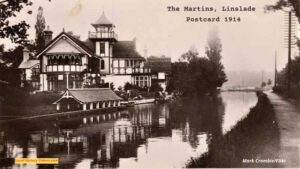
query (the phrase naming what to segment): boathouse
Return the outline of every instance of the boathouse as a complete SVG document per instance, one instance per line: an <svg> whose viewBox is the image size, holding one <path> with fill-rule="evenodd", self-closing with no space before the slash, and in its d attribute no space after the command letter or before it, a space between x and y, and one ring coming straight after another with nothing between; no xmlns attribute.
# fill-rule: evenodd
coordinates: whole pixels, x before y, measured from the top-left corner
<svg viewBox="0 0 300 169"><path fill-rule="evenodd" d="M67 89L60 99L53 103L54 104L56 105L56 110L58 111L63 110L63 111L84 110L89 110L107 108L118 107L120 106L120 102L122 99L114 93L111 89L107 88L82 88L78 89Z"/></svg>

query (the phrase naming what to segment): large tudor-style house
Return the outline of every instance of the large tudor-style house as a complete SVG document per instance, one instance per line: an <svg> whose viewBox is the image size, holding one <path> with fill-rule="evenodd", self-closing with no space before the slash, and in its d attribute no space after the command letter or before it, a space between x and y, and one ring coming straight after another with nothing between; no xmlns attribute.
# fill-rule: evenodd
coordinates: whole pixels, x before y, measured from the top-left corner
<svg viewBox="0 0 300 169"><path fill-rule="evenodd" d="M24 50L24 58L19 68L23 70L23 80L26 81L33 82L31 75L37 73L37 70L32 68L39 68L39 91L61 91L66 89L81 88L85 85L92 85L98 83L113 83L115 87L124 86L126 82L142 87L151 87L151 72L150 68L145 66L145 58L140 55L136 50L136 44L135 39L131 41L119 41L117 35L114 31L114 24L107 19L104 12L101 17L91 25L95 28L95 32L89 32L87 41L82 41L78 38L70 34L63 31L52 40L52 33L49 29L44 32L46 46L33 57L28 57L28 51Z"/></svg>

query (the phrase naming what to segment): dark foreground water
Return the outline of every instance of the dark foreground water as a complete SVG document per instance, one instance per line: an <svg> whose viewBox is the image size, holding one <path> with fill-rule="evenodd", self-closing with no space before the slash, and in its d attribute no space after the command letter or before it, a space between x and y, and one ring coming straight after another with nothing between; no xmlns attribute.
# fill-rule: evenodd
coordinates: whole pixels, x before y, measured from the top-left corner
<svg viewBox="0 0 300 169"><path fill-rule="evenodd" d="M96 114L59 120L35 120L19 122L12 122L1 126L0 131L0 167L9 166L16 168L41 168L45 166L31 165L14 165L13 158L43 158L56 157L60 158L60 164L57 166L48 166L55 168L103 168L107 167L120 168L182 168L188 163L191 158L198 157L202 154L208 151L208 144L216 137L224 134L228 131L242 118L249 112L249 108L254 106L257 101L255 93L231 92L226 92L215 98L205 99L190 99L177 101L173 103L159 104L151 104L139 105L122 111L105 114Z"/></svg>

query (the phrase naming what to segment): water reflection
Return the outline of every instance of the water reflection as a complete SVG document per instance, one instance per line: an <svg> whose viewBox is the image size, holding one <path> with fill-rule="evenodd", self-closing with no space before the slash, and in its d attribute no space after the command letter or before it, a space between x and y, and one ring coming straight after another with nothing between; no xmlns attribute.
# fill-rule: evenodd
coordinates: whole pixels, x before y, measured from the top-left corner
<svg viewBox="0 0 300 169"><path fill-rule="evenodd" d="M224 99L225 96L224 102L226 109L226 115L224 116L223 133L224 134L232 128L237 122L238 121L246 116L249 112L249 108L254 106L256 104L257 100L256 94L253 92L236 92L232 93L222 93Z"/></svg>
<svg viewBox="0 0 300 169"><path fill-rule="evenodd" d="M237 100L231 98L241 97L233 93L223 93L222 96L208 99L195 99L181 100L177 102L168 104L149 104L136 106L127 110L112 113L91 115L54 121L49 120L41 121L37 120L13 123L3 124L0 134L0 166L13 166L13 158L22 157L56 157L60 158L60 165L51 167L68 168L149 168L159 168L184 167L191 157L197 157L208 151L208 144L216 138L222 135L224 128L229 126L227 116L231 116L231 100L236 104ZM39 168L42 166L34 165L25 165L21 168ZM237 105L243 108L250 105L241 103ZM255 100L254 94L252 99Z"/></svg>

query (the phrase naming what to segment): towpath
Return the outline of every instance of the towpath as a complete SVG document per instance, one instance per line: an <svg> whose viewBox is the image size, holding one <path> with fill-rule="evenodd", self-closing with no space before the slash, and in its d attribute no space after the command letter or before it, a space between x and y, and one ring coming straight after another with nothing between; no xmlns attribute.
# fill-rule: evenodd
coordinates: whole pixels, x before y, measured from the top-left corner
<svg viewBox="0 0 300 169"><path fill-rule="evenodd" d="M287 162L283 164L283 167L288 167L299 168L300 166L300 107L295 104L294 104L289 100L283 97L271 92L266 92L267 95L272 105L273 105L277 120L279 128L280 136L280 145L281 149L278 158L285 159L286 161Z"/></svg>

